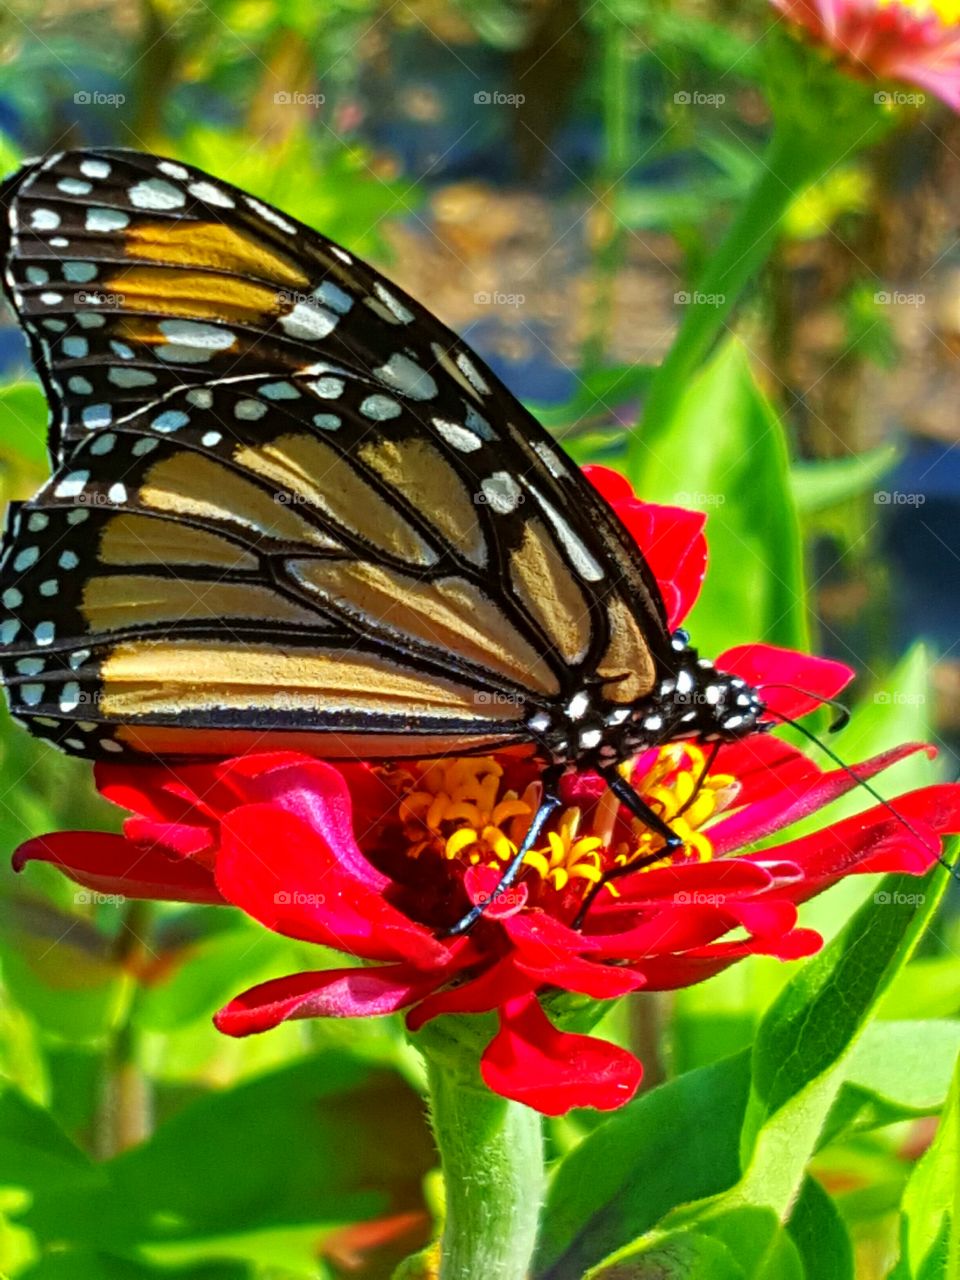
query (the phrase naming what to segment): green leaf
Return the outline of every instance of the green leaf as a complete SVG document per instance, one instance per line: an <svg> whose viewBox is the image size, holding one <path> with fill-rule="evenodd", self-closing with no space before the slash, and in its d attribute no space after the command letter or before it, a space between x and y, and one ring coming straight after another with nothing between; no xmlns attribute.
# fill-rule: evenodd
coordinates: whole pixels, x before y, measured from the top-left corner
<svg viewBox="0 0 960 1280"><path fill-rule="evenodd" d="M32 473L37 470L45 471L48 463L46 445L48 410L45 397L39 384L23 381L0 387L0 456L18 468Z"/></svg>
<svg viewBox="0 0 960 1280"><path fill-rule="evenodd" d="M898 460L899 450L894 445L884 445L859 455L826 461L795 463L790 472L791 489L799 514L805 516L848 502L870 491Z"/></svg>
<svg viewBox="0 0 960 1280"><path fill-rule="evenodd" d="M571 1152L558 1169L547 1198L534 1274L540 1280L579 1280L588 1267L648 1230L674 1205L731 1187L739 1175L737 1144L747 1098L749 1065L746 1053L680 1077L642 1096L619 1111Z"/></svg>
<svg viewBox="0 0 960 1280"><path fill-rule="evenodd" d="M960 966L955 955L917 957L898 975L885 995L878 1011L878 1017L891 1020L915 1018L941 1018L955 1014L960 1004Z"/></svg>
<svg viewBox="0 0 960 1280"><path fill-rule="evenodd" d="M109 1183L103 1190L67 1198L39 1193L21 1220L42 1240L63 1241L112 1252L217 1240L221 1256L246 1257L256 1251L258 1235L307 1226L296 1246L304 1264L320 1228L422 1209L422 1180L436 1159L420 1100L395 1074L369 1069L346 1052L315 1054L258 1078L199 1099L165 1122L147 1142L100 1166Z"/></svg>
<svg viewBox="0 0 960 1280"><path fill-rule="evenodd" d="M747 1274L723 1243L708 1236L694 1232L685 1232L665 1237L652 1246L641 1246L623 1251L615 1260L604 1263L586 1274L585 1280L691 1280L695 1277L710 1277L710 1280L746 1280Z"/></svg>
<svg viewBox="0 0 960 1280"><path fill-rule="evenodd" d="M667 434L655 454L647 453L630 479L644 499L706 510L710 561L703 591L689 618L690 629L703 651L714 655L733 643L760 639L786 646L806 649L808 640L804 600L803 561L798 519L791 490L787 448L780 421L755 382L743 347L733 339L726 342L686 391ZM642 433L633 448L642 455Z"/></svg>
<svg viewBox="0 0 960 1280"><path fill-rule="evenodd" d="M801 1257L808 1280L854 1280L854 1259L852 1246L846 1227L834 1202L818 1181L808 1175L805 1179L787 1224L787 1229Z"/></svg>
<svg viewBox="0 0 960 1280"><path fill-rule="evenodd" d="M751 1097L741 1142L745 1172L739 1184L702 1211L709 1214L724 1213L745 1204L772 1208L783 1220L802 1184L806 1164L814 1151L842 1083L851 1049L896 972L906 963L944 890L945 878L931 874L923 879L904 875L885 876L878 901L868 901L830 944L797 972L764 1018L753 1050Z"/></svg>
<svg viewBox="0 0 960 1280"><path fill-rule="evenodd" d="M933 1143L920 1159L909 1181L903 1197L901 1227L901 1256L890 1280L954 1280L960 1272L960 1061L958 1061L950 1096Z"/></svg>
<svg viewBox="0 0 960 1280"><path fill-rule="evenodd" d="M34 1195L40 1192L62 1195L69 1189L102 1185L106 1181L98 1169L65 1135L48 1112L13 1088L7 1086L0 1094L0 1186L27 1191Z"/></svg>
<svg viewBox="0 0 960 1280"><path fill-rule="evenodd" d="M822 1146L845 1132L875 1128L901 1120L933 1114L943 1106L950 1084L951 1074L960 1050L960 1022L947 1020L908 1022L878 1021L868 1025L850 1054L842 1088L826 1122L821 1141Z"/></svg>
<svg viewBox="0 0 960 1280"><path fill-rule="evenodd" d="M721 1219L703 1221L702 1229L659 1234L621 1251L587 1274L589 1280L660 1280L661 1276L674 1277L678 1280L698 1280L702 1276L741 1277L745 1280L805 1280L798 1249L772 1211L744 1206Z"/></svg>
<svg viewBox="0 0 960 1280"><path fill-rule="evenodd" d="M212 1262L171 1269L100 1252L74 1250L50 1254L18 1275L17 1280L250 1280L251 1271L245 1264L232 1262Z"/></svg>

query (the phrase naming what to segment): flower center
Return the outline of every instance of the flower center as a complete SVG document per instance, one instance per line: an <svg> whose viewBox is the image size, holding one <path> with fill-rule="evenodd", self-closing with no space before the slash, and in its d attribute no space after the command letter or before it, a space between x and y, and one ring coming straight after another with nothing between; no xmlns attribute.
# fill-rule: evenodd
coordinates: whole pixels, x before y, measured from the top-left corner
<svg viewBox="0 0 960 1280"><path fill-rule="evenodd" d="M528 904L575 910L594 886L611 873L638 862L648 867L686 860L708 861L714 853L703 827L719 810L728 806L737 794L732 776L704 773L706 758L699 746L674 743L655 752L647 770L632 779L643 800L684 840L682 849L660 858L665 841L636 819L628 818L609 791L598 799L563 809L548 825L540 844L525 855L523 879L529 890ZM435 857L461 876L474 865L503 871L515 855L541 798L541 784L535 779L508 784L501 763L487 756L384 767L383 774L401 796L399 811L405 855L418 861ZM616 894L616 880L605 884L606 891Z"/></svg>

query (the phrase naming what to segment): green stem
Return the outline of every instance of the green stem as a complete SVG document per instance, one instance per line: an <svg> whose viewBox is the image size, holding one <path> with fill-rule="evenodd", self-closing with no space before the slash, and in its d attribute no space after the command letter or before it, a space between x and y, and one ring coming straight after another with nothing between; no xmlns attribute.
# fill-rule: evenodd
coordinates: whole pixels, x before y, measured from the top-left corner
<svg viewBox="0 0 960 1280"><path fill-rule="evenodd" d="M446 1216L441 1248L440 1280L525 1280L534 1248L543 1189L543 1158L540 1116L534 1111L489 1092L450 1063L430 1054L427 1058L433 1128L441 1158L446 1200Z"/></svg>
<svg viewBox="0 0 960 1280"><path fill-rule="evenodd" d="M788 120L774 129L757 183L711 259L684 309L680 327L671 349L653 379L643 418L642 429L635 434L632 450L632 474L638 474L645 459L655 457L689 382L704 362L742 292L769 257L785 212L794 198L856 148L845 129L816 135Z"/></svg>

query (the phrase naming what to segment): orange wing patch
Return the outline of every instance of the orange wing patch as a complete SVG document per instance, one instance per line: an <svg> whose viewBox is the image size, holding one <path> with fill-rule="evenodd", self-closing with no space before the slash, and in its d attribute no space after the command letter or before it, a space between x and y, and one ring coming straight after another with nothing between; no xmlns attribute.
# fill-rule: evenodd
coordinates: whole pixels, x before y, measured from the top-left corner
<svg viewBox="0 0 960 1280"><path fill-rule="evenodd" d="M275 495L267 492L214 459L183 451L155 463L146 473L137 496L143 506L178 516L222 523L234 521L253 529L259 535L286 541L302 543L325 550L341 549L341 544L298 514L291 503L280 500L280 491ZM250 449L250 453L255 459L261 455Z"/></svg>
<svg viewBox="0 0 960 1280"><path fill-rule="evenodd" d="M373 563L311 560L288 561L287 569L299 582L350 617L408 638L439 651L456 653L480 667L507 677L513 683L546 695L558 693L558 683L549 665L516 631L492 600L464 579L448 578L429 583Z"/></svg>
<svg viewBox="0 0 960 1280"><path fill-rule="evenodd" d="M116 646L102 664L101 710L110 717L125 718L153 714L178 715L212 708L286 711L307 718L324 714L389 712L454 719L478 719L474 690L437 675L407 670L374 656L344 649L304 649L286 653L273 646L223 643L130 642ZM506 722L518 720L518 707L504 702L483 705L483 719Z"/></svg>
<svg viewBox="0 0 960 1280"><path fill-rule="evenodd" d="M531 519L526 525L522 546L512 554L510 565L511 585L521 604L543 629L545 643L568 664L573 665L583 660L588 651L591 637L591 623L589 606L586 598L558 552L543 523L537 519Z"/></svg>
<svg viewBox="0 0 960 1280"><path fill-rule="evenodd" d="M81 612L91 632L118 630L162 623L216 622L228 626L231 620L244 620L294 623L315 628L324 625L315 612L286 601L270 588L253 584L220 583L182 577L173 578L146 574L92 576L84 586L81 604Z"/></svg>
<svg viewBox="0 0 960 1280"><path fill-rule="evenodd" d="M99 556L101 563L112 566L141 567L145 564L209 565L226 570L256 571L259 567L259 559L223 536L173 521L124 512L110 519L105 525L100 537Z"/></svg>
<svg viewBox="0 0 960 1280"><path fill-rule="evenodd" d="M266 281L274 281L288 287L303 288L309 285L309 278L293 260L265 243L222 223L206 222L189 222L182 225L165 222L133 224L124 235L124 249L128 257L175 264L179 267L204 267Z"/></svg>

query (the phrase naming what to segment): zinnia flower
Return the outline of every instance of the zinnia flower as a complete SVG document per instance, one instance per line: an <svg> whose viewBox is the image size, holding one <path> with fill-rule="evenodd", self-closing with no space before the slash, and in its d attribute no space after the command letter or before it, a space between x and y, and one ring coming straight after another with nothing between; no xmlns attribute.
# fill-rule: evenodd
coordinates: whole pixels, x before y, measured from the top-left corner
<svg viewBox="0 0 960 1280"><path fill-rule="evenodd" d="M955 0L771 0L775 7L790 20L804 28L817 42L826 46L855 74L909 83L932 92L955 110L960 110L960 4Z"/></svg>
<svg viewBox="0 0 960 1280"><path fill-rule="evenodd" d="M440 1014L498 1013L499 1027L482 1056L481 1072L489 1088L551 1115L579 1106L614 1109L634 1095L643 1069L632 1053L598 1038L559 1030L545 1013L541 997L565 990L603 1001L637 990L666 990L703 980L749 953L801 958L821 946L819 934L797 925L797 905L850 873L927 870L938 855L940 833L960 831L960 786L930 786L896 801L913 833L884 806L756 852L752 847L850 790L856 782L845 770L823 771L798 750L763 733L720 747L710 768L700 745L679 742L645 752L626 770L639 794L685 841L679 852L605 882L605 873L662 851L662 842L620 807L600 779L588 774L564 778L561 805L512 889L489 901L537 806L541 787L538 762L511 756L335 765L301 753L276 752L183 766L99 763L94 776L102 795L129 812L122 835L68 831L31 840L14 855L18 870L32 859L46 860L87 888L130 896L234 905L278 933L346 952L352 965L278 977L238 995L215 1018L221 1031L242 1037L296 1018L364 1016L404 1011L413 1031ZM700 515L638 503L623 479L596 467L590 476L637 538L662 585L674 625L696 596L706 562ZM852 673L842 665L759 644L721 654L716 666L765 687L767 705L785 715L798 715L841 688ZM860 763L855 771L865 779L922 747L907 745ZM490 901L484 916L467 935L451 939L446 932L471 904Z"/></svg>

